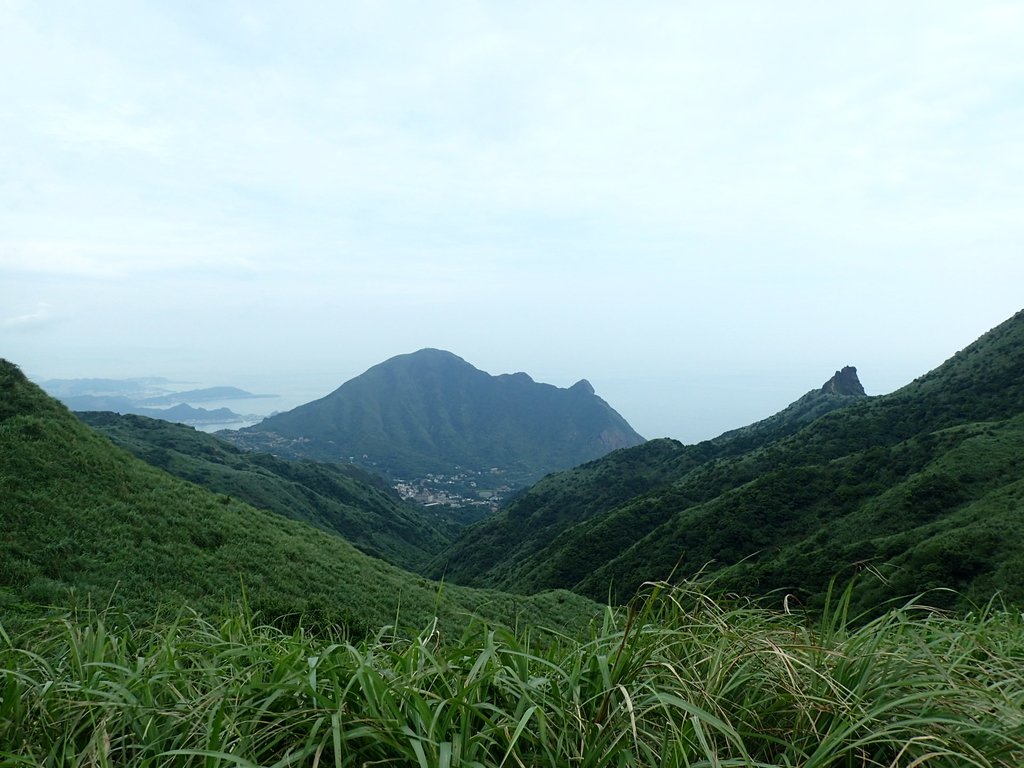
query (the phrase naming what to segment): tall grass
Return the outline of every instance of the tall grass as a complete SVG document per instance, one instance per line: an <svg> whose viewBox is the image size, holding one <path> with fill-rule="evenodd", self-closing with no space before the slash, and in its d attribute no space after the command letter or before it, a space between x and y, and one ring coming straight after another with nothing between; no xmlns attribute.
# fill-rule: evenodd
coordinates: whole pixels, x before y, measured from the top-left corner
<svg viewBox="0 0 1024 768"><path fill-rule="evenodd" d="M284 632L240 615L217 623L190 615L162 627L108 631L102 617L86 622L50 619L12 637L0 632L0 762L28 766L522 766L804 766L1007 766L1024 766L1024 625L1019 614L989 609L967 617L952 617L909 604L861 626L847 621L843 596L813 625L794 615L716 602L696 587L652 585L645 597L623 611L609 611L587 638L544 641L478 625L458 637L441 637L434 627L404 639L389 628L358 644L323 632Z"/></svg>

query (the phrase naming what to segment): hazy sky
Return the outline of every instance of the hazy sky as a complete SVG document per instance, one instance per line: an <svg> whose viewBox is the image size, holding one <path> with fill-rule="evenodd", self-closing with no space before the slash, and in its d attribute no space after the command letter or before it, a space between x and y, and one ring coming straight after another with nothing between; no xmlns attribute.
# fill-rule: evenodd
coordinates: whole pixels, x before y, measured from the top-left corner
<svg viewBox="0 0 1024 768"><path fill-rule="evenodd" d="M490 374L524 370L538 380L566 387L584 377L642 433L693 441L767 416L851 363L870 394L889 392L925 372L1024 306L1024 2L710 2L262 2L0 0L0 353L36 378L159 375L207 384L232 384L311 400L388 357L428 346L449 349Z"/></svg>

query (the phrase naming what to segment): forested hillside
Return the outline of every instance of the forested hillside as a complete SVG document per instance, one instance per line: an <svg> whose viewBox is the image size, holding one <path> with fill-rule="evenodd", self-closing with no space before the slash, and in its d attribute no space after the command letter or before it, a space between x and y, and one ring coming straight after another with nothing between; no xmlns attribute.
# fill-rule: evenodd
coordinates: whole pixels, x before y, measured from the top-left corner
<svg viewBox="0 0 1024 768"><path fill-rule="evenodd" d="M566 472L544 478L511 505L482 524L465 531L452 546L431 564L430 571L435 578L445 575L462 584L517 583L514 574L545 568L546 547L562 533L584 521L595 519L625 503L672 484L675 480L710 462L743 455L753 447L767 444L792 434L821 415L850 405L866 397L853 368L850 373L838 372L821 387L810 391L779 413L744 428L731 431L711 440L688 446L670 439L653 440L631 449L619 451ZM577 579L562 578L572 583L617 552L623 540L647 531L654 521L635 519L625 522L621 533L596 528L588 549L575 559Z"/></svg>
<svg viewBox="0 0 1024 768"><path fill-rule="evenodd" d="M141 459L176 476L253 505L342 536L361 551L410 570L418 570L447 544L459 526L451 522L441 507L428 509L402 501L383 479L352 465L283 460L270 455L245 452L208 434L183 425L142 416L97 412L77 413L80 419Z"/></svg>
<svg viewBox="0 0 1024 768"><path fill-rule="evenodd" d="M247 605L266 621L343 626L355 636L393 623L420 628L438 618L442 629L458 631L476 614L509 625L525 622L559 627L590 618L594 605L566 592L524 599L495 592L440 586L361 553L339 537L176 478L142 462L88 427L25 378L16 366L0 360L0 495L3 505L4 532L0 542L0 617L28 616L50 606L100 609L106 606L140 621L176 615L184 606L212 617Z"/></svg>
<svg viewBox="0 0 1024 768"><path fill-rule="evenodd" d="M817 604L832 577L867 568L885 575L857 595L863 606L938 586L959 591L961 600L985 600L998 590L1007 600L1024 601L1024 545L1016 534L1024 517L1024 316L1021 312L933 371L891 395L857 401L818 418L789 435L748 429L698 446L684 447L668 443L620 452L575 471L548 478L491 521L472 528L435 567L446 571L451 579L530 592L558 585L599 598L625 599L645 580L705 572L716 575L719 587L755 595L780 590ZM550 537L535 536L536 524L554 518L561 522ZM721 450L739 435L743 451L733 456ZM935 593L933 600L948 605L959 599L952 593ZM487 547L492 557L467 554Z"/></svg>
<svg viewBox="0 0 1024 768"><path fill-rule="evenodd" d="M428 582L361 553L336 536L172 477L116 447L30 384L15 366L0 361L0 488L5 523L0 559L0 761L20 765L510 765L716 765L759 766L918 765L1017 768L1023 756L1020 612L994 605L959 616L902 604L872 620L856 614L848 592L833 591L820 611L768 611L745 598L722 597L723 586L749 574L723 570L716 584L650 585L643 597L595 622L596 604L565 591L526 596ZM758 510L776 492L798 507L840 478L816 474L831 465L847 479L879 483L880 467L912 484L914 463L932 457L925 474L953 481L965 498L956 532L1006 513L975 546L1010 551L1014 532L1004 525L1019 515L1024 416L945 427L863 451L864 466L816 458L818 446L800 435L819 426L761 426L796 433L730 456L727 439L701 448L719 457L697 464L697 452L666 440L619 452L571 474L606 489L596 521L628 512L636 494L654 505L676 486L669 467L692 465L686 476L724 484L728 471L773 466L711 500L725 505L732 494L763 492L742 520L765 534ZM878 507L877 529L899 535L904 491L927 516L945 520L950 485L891 486L893 508ZM246 466L213 449L211 467L193 460L194 437L163 425L150 425L167 445L189 446L166 457L194 471ZM699 533L718 546L717 531L741 528L724 516ZM824 418L854 418L874 402L862 402ZM649 541L648 560L655 563L659 541ZM787 455L809 463L786 465Z"/></svg>

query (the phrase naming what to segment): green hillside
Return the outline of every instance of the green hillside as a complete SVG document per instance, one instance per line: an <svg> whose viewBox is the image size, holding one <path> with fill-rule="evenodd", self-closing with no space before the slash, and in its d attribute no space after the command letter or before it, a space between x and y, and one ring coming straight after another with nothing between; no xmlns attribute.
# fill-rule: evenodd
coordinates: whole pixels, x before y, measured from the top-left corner
<svg viewBox="0 0 1024 768"><path fill-rule="evenodd" d="M815 604L834 575L860 568L879 569L888 579L858 593L862 605L939 586L961 591L964 599L985 600L998 589L1009 600L1024 602L1024 542L1015 534L1024 520L1024 313L1019 313L932 372L889 396L859 399L788 434L748 429L699 446L647 447L620 452L581 469L549 478L514 503L497 519L470 529L434 567L446 567L450 579L525 591L562 586L596 597L626 598L644 581L706 570L716 576L719 587L756 595L782 589ZM547 537L535 536L533 522L557 513L563 520ZM491 561L488 555L466 557L467 543L473 552L492 546L493 566L467 575L465 565ZM949 605L955 597L941 592L933 600ZM514 557L501 556L502 538ZM731 443L740 453L717 452ZM629 467L635 463L641 465L639 480ZM520 538L530 545L525 550L515 547Z"/></svg>
<svg viewBox="0 0 1024 768"><path fill-rule="evenodd" d="M441 511L427 510L402 501L382 479L354 466L282 460L267 454L247 453L208 434L183 425L141 416L99 412L76 413L80 419L141 459L176 476L212 490L339 535L364 552L410 570L417 570L449 542L456 528Z"/></svg>
<svg viewBox="0 0 1024 768"><path fill-rule="evenodd" d="M248 448L325 461L354 461L392 478L420 477L428 473L450 474L461 470L487 474L495 467L514 486L523 486L552 471L565 469L606 454L613 449L640 444L644 440L584 380L567 389L535 382L525 373L491 376L449 352L426 348L411 354L398 356L373 367L325 397L223 437Z"/></svg>
<svg viewBox="0 0 1024 768"><path fill-rule="evenodd" d="M27 381L16 367L0 360L0 501L4 526L0 544L0 763L32 767L329 765L506 766L897 766L1016 768L1024 758L1024 699L1020 661L1024 648L1021 612L992 606L962 616L903 605L871 620L850 613L847 594L835 594L817 618L708 593L708 584L654 585L622 610L607 609L596 623L594 603L563 590L528 597L427 582L359 552L337 537L170 476L113 445ZM1022 415L999 422L978 423L895 444L888 458L895 474L919 452L936 454L928 472L989 493L970 493L985 509L963 505L964 521L993 509L1020 510L1014 484L992 483L991 477L1020 473ZM628 477L639 487L669 489L667 466L697 459L672 441L656 441L579 469L591 481L617 467L624 479L603 497L611 513L629 506ZM903 489L921 500L944 498L948 488L940 482ZM876 521L897 531L898 493ZM775 440L761 452L803 440L799 434ZM537 625L569 629L555 639L537 631ZM722 455L710 465L735 463L750 457ZM76 612L68 608L109 606L112 611ZM831 415L836 418L865 407L856 404ZM381 629L394 622L414 632Z"/></svg>
<svg viewBox="0 0 1024 768"><path fill-rule="evenodd" d="M570 624L593 612L593 604L565 592L526 599L492 592L440 586L361 553L340 538L173 477L140 461L85 425L26 379L16 366L0 360L0 490L4 527L0 543L0 616L33 613L41 606L111 607L141 620L177 612L184 603L205 614L217 614L245 600L266 619L303 614L309 623L342 623L355 635L397 621L404 626L423 627L437 616L443 628L458 630L475 614L503 623Z"/></svg>
<svg viewBox="0 0 1024 768"><path fill-rule="evenodd" d="M511 505L483 523L466 530L451 547L434 560L427 572L436 577L446 576L462 584L477 585L500 583L519 589L534 589L537 582L554 581L574 585L595 568L619 553L624 541L650 531L660 521L655 511L612 518L614 529L599 521L591 526L578 524L601 518L621 505L672 485L677 479L712 462L743 455L753 447L770 443L792 434L823 414L851 405L866 397L853 368L838 372L820 388L812 390L779 413L744 428L730 431L715 439L687 446L670 439L653 440L631 449L619 451L566 472L544 478ZM565 551L564 556L552 560L549 544L563 541L576 551ZM560 537L572 527L573 533Z"/></svg>

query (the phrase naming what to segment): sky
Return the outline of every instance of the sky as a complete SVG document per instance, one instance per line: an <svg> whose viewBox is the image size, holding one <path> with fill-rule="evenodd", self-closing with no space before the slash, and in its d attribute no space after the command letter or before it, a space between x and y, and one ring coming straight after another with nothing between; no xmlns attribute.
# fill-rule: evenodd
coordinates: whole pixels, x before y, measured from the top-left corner
<svg viewBox="0 0 1024 768"><path fill-rule="evenodd" d="M536 380L566 387L583 377L644 436L694 441L764 418L852 364L870 395L892 391L931 369L1024 306L1024 2L924 1L525 2L273 2L0 0L0 353L35 379L151 376L279 393L296 405L323 395L380 361L425 347L448 349L489 374L525 371Z"/></svg>

